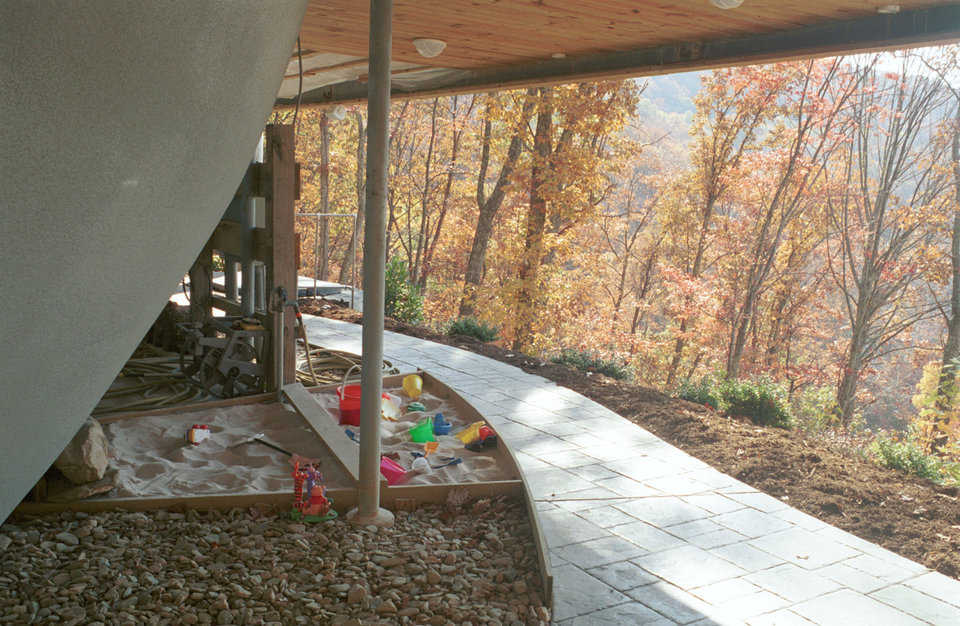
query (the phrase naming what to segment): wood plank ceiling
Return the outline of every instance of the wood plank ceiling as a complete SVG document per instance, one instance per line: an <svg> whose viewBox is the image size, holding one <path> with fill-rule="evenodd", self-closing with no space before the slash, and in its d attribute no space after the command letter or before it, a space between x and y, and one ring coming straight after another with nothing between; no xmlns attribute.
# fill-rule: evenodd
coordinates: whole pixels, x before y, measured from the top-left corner
<svg viewBox="0 0 960 626"><path fill-rule="evenodd" d="M643 48L680 42L705 41L788 30L808 25L877 15L877 8L890 3L882 0L745 0L741 7L731 10L716 9L708 0L682 0L651 2L635 0L394 0L393 29L393 59L423 66L469 69L509 66L563 55L570 57ZM307 10L301 30L302 47L309 52L330 52L361 58L367 57L368 2L364 0L313 0ZM416 52L411 41L418 37L446 40L448 48L439 56L428 60ZM940 0L902 0L899 4L901 12L951 3Z"/></svg>

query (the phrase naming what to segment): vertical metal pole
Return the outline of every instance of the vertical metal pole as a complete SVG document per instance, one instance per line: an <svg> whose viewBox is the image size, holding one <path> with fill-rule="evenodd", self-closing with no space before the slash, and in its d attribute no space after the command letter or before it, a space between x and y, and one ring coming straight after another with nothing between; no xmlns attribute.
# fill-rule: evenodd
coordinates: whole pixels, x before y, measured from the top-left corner
<svg viewBox="0 0 960 626"><path fill-rule="evenodd" d="M256 208L257 204L255 198L251 196L247 200L244 210L245 241L247 242L241 262L241 277L240 294L243 316L253 316L255 309L255 283L252 238L253 231L257 226ZM253 162L262 164L264 156L264 137L262 133L255 149Z"/></svg>
<svg viewBox="0 0 960 626"><path fill-rule="evenodd" d="M385 223L388 183L388 134L390 102L390 77L392 0L371 0L369 38L369 52L366 217L367 225L364 240L364 308L362 338L362 357L359 479L358 484L358 508L349 515L356 523L388 525L393 523L393 515L380 508L380 443L385 277Z"/></svg>
<svg viewBox="0 0 960 626"><path fill-rule="evenodd" d="M357 246L359 219L359 213L355 214L352 249L353 253L351 263L351 309L355 309L355 294L357 283Z"/></svg>

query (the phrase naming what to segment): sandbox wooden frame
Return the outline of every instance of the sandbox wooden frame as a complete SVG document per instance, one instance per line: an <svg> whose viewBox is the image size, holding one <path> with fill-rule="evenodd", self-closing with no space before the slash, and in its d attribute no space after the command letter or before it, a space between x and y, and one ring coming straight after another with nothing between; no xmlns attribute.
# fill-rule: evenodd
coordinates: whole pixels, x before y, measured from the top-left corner
<svg viewBox="0 0 960 626"><path fill-rule="evenodd" d="M536 548L542 583L543 602L552 609L553 599L553 577L545 539L532 493L522 478L522 472L510 445L498 434L497 455L500 461L511 467L517 479L422 485L387 485L384 480L381 487L381 505L396 510L413 510L422 504L443 504L452 490L464 491L473 498L504 496L523 498ZM15 516L48 514L69 511L90 513L117 510L141 511L161 509L182 510L227 510L235 508L258 508L281 509L290 505L293 496L291 491L232 494L218 494L153 497L98 498L65 503L23 502L14 511ZM97 418L102 424L148 416L183 415L211 408L272 403L278 401L274 392L243 397L111 415ZM472 422L486 419L469 402L428 372L419 370L424 383L424 390L452 404L460 415ZM312 394L328 392L337 388L338 384L305 388L295 382L287 395L296 409L347 471L348 476L356 476L356 469L348 467L349 456L339 442L328 443L327 429L319 430L297 405L294 395L302 390ZM357 490L353 487L330 487L327 494L333 498L336 510L341 514L357 505ZM408 372L386 377L383 381L384 388L400 386ZM317 409L329 415L316 403ZM487 423L495 433L495 425Z"/></svg>

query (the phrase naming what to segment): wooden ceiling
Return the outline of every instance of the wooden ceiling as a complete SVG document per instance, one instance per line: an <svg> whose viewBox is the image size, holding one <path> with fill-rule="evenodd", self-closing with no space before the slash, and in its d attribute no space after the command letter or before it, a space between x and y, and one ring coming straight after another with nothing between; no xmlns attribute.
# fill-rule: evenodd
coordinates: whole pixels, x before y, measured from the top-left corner
<svg viewBox="0 0 960 626"><path fill-rule="evenodd" d="M444 68L471 69L506 66L546 59L561 54L570 57L651 47L679 42L705 41L788 30L815 24L877 15L877 8L890 2L883 0L745 0L738 9L723 10L713 7L708 0L643 1L639 0L393 0L393 56L394 60ZM367 57L368 2L364 0L313 0L308 7L301 30L302 46L307 50ZM446 40L447 50L433 59L424 59L415 50L411 41L420 37ZM901 12L951 3L933 0L900 0Z"/></svg>
<svg viewBox="0 0 960 626"><path fill-rule="evenodd" d="M744 0L738 9L722 10L703 0L393 0L392 95L398 98L464 93L583 80L634 77L710 68L960 41L960 0L903 0L894 6L887 0ZM275 104L361 102L367 97L367 73L369 0L310 0L301 29L304 75L301 98L298 60L295 53ZM419 56L412 43L417 38L441 39L448 45L441 55L430 59ZM897 11L879 11L892 5Z"/></svg>

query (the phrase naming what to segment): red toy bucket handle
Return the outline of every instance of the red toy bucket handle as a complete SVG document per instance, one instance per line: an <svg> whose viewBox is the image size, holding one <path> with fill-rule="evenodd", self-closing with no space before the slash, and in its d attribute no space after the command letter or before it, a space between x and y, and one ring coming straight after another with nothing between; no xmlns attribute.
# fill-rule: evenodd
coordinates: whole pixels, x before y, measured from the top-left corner
<svg viewBox="0 0 960 626"><path fill-rule="evenodd" d="M345 396L345 388L346 384L351 372L355 369L359 369L360 365L359 364L355 364L348 369L345 373L341 386L336 389L338 397L342 400Z"/></svg>

